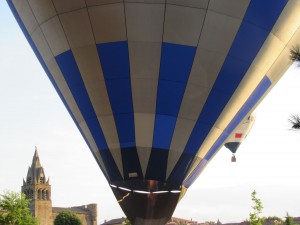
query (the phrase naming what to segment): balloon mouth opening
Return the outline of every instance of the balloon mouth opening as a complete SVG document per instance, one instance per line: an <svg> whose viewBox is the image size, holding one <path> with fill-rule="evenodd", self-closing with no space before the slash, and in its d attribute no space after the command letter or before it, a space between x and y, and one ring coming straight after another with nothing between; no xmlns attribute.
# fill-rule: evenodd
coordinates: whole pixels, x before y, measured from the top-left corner
<svg viewBox="0 0 300 225"><path fill-rule="evenodd" d="M171 183L167 182L163 182L156 180L152 180L132 179L128 179L126 180L113 181L109 183L109 184L113 191L114 190L116 189L127 192L132 192L142 194L160 194L171 193L175 194L181 193L181 188L183 187L179 184Z"/></svg>
<svg viewBox="0 0 300 225"><path fill-rule="evenodd" d="M114 189L119 189L124 191L130 193L130 192L140 194L162 194L171 193L176 194L181 193L181 190L177 189L167 190L148 191L145 190L131 189L121 186L113 185L115 184L110 184L110 187Z"/></svg>
<svg viewBox="0 0 300 225"><path fill-rule="evenodd" d="M117 200L128 219L130 220L133 225L142 225L146 224L157 225L163 225L170 219L182 193L181 185L176 184L172 184L155 180L150 180L130 179L128 180L116 181L110 182L110 186Z"/></svg>

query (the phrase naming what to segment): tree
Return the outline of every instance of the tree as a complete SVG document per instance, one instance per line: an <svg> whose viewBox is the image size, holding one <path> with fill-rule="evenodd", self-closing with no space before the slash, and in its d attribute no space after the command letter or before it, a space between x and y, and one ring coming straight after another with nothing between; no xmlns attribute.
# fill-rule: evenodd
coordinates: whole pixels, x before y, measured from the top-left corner
<svg viewBox="0 0 300 225"><path fill-rule="evenodd" d="M298 115L291 115L289 119L288 120L291 124L292 125L292 129L299 130L300 128L300 116Z"/></svg>
<svg viewBox="0 0 300 225"><path fill-rule="evenodd" d="M290 59L294 62L299 66L300 66L300 47L298 46L294 47L294 48L290 50Z"/></svg>
<svg viewBox="0 0 300 225"><path fill-rule="evenodd" d="M82 225L82 224L78 216L74 213L70 211L62 211L62 212L58 214L54 221L54 225Z"/></svg>
<svg viewBox="0 0 300 225"><path fill-rule="evenodd" d="M252 207L252 210L253 208L254 212L250 213L250 220L249 218L250 225L262 225L264 221L264 218L261 218L260 215L262 212L263 206L261 201L256 195L256 191L254 190L251 194L252 200L254 204Z"/></svg>
<svg viewBox="0 0 300 225"><path fill-rule="evenodd" d="M287 214L285 222L285 225L297 225L297 222L296 224L291 216L289 216L288 212Z"/></svg>
<svg viewBox="0 0 300 225"><path fill-rule="evenodd" d="M31 215L29 207L30 201L31 200L26 199L24 194L13 192L5 192L4 194L0 195L0 225L37 225L38 223L36 219Z"/></svg>
<svg viewBox="0 0 300 225"><path fill-rule="evenodd" d="M270 216L266 218L263 224L266 225L282 225L284 221L280 218L276 216L272 216L271 218Z"/></svg>

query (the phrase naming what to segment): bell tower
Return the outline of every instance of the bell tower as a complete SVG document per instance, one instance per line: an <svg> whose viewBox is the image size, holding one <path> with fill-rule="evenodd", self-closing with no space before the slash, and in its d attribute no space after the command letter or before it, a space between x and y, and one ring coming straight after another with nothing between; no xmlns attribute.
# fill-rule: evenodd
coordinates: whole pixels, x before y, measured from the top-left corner
<svg viewBox="0 0 300 225"><path fill-rule="evenodd" d="M27 199L31 199L30 208L31 212L34 216L38 218L40 225L53 225L52 210L51 191L51 187L49 183L49 179L46 180L46 178L43 167L41 165L38 153L37 148L35 148L35 152L33 158L31 166L28 169L26 180L23 179L23 185L20 190L25 194Z"/></svg>

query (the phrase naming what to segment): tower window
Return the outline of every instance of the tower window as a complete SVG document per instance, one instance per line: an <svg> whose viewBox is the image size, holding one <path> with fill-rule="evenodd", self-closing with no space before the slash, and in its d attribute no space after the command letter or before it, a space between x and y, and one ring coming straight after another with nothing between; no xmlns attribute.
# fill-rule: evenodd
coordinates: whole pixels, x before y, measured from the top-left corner
<svg viewBox="0 0 300 225"><path fill-rule="evenodd" d="M45 200L46 195L46 191L44 190L42 190L42 199Z"/></svg>
<svg viewBox="0 0 300 225"><path fill-rule="evenodd" d="M40 183L44 183L44 177L40 177Z"/></svg>
<svg viewBox="0 0 300 225"><path fill-rule="evenodd" d="M32 179L30 178L32 177L27 177L27 184L31 184Z"/></svg>
<svg viewBox="0 0 300 225"><path fill-rule="evenodd" d="M38 191L38 199L41 200L42 198L42 193L40 188Z"/></svg>
<svg viewBox="0 0 300 225"><path fill-rule="evenodd" d="M33 199L34 198L34 194L33 190L25 190L24 193L26 197L26 199Z"/></svg>

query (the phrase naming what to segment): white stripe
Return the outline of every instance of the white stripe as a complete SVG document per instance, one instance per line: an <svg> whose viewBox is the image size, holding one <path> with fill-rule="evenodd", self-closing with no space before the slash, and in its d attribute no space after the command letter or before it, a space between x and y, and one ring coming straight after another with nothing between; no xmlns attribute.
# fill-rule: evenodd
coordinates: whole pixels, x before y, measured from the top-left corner
<svg viewBox="0 0 300 225"><path fill-rule="evenodd" d="M131 3L125 5L126 21L128 39L131 76L131 83L135 125L135 137L138 155L143 174L145 175L151 151L153 137L156 106L156 99L160 61L164 14L164 4L151 4Z"/></svg>
<svg viewBox="0 0 300 225"><path fill-rule="evenodd" d="M41 28L54 56L56 56L60 54L69 50L70 48L63 29L59 20L58 16L55 16L41 25Z"/></svg>
<svg viewBox="0 0 300 225"><path fill-rule="evenodd" d="M37 22L33 13L31 9L27 0L14 0L12 1L15 7L29 34L33 34L32 33L38 26L38 22Z"/></svg>
<svg viewBox="0 0 300 225"><path fill-rule="evenodd" d="M119 3L123 2L123 0L99 0L101 1L97 0L85 0L85 1L88 7L89 6L104 5L106 4Z"/></svg>
<svg viewBox="0 0 300 225"><path fill-rule="evenodd" d="M137 151L142 171L144 175L145 176L148 164L148 163L152 148L152 144L153 134L154 128L155 114L148 114L136 113L134 114L135 124L135 129L136 141Z"/></svg>
<svg viewBox="0 0 300 225"><path fill-rule="evenodd" d="M209 5L209 10L212 11L225 15L235 18L243 19L246 11L249 5L251 0L235 1L237 0L221 0L223 1L217 0L210 0Z"/></svg>
<svg viewBox="0 0 300 225"><path fill-rule="evenodd" d="M128 41L149 42L161 42L162 40L163 25L165 5L163 4L152 4L130 3L125 4L126 22Z"/></svg>
<svg viewBox="0 0 300 225"><path fill-rule="evenodd" d="M171 4L183 6L198 8L207 9L208 3L209 5L209 0L183 0L185 1L179 0L167 0L167 4Z"/></svg>
<svg viewBox="0 0 300 225"><path fill-rule="evenodd" d="M56 15L56 13L55 9L51 0L28 0L30 6L33 12L38 23L41 24L48 20Z"/></svg>
<svg viewBox="0 0 300 225"><path fill-rule="evenodd" d="M153 3L158 4L156 3L165 4L166 0L125 0L125 3L145 3L150 4L148 3Z"/></svg>
<svg viewBox="0 0 300 225"><path fill-rule="evenodd" d="M91 28L87 8L60 15L61 21L69 42L82 78L96 114L106 140L108 147L121 174L123 177L123 166L120 146L116 127L106 88L104 79L93 35L92 28Z"/></svg>
<svg viewBox="0 0 300 225"><path fill-rule="evenodd" d="M120 41L126 41L126 30L125 25L124 8L123 3L119 3L117 4L113 4L105 5L90 7L88 9L93 30L97 45L99 43L104 43Z"/></svg>
<svg viewBox="0 0 300 225"><path fill-rule="evenodd" d="M200 34L205 15L205 10L201 9L179 6L171 5L167 5L165 18L164 33L163 42L171 43L192 46L197 46L198 41Z"/></svg>
<svg viewBox="0 0 300 225"><path fill-rule="evenodd" d="M86 7L85 2L82 0L68 0L70 1L62 0L52 0L54 4L56 10L58 14L64 13L67 12L74 11L79 9L84 8ZM40 1L42 0L38 0Z"/></svg>
<svg viewBox="0 0 300 225"><path fill-rule="evenodd" d="M273 28L272 33L280 40L284 43L287 43L284 50L283 50L267 73L267 75L271 80L273 85L276 83L287 68L290 65L291 61L289 57L290 53L290 50L299 45L300 35L300 0L290 0L286 6L280 17L280 18ZM285 26L285 29L281 28ZM288 26L285 25L288 24Z"/></svg>

